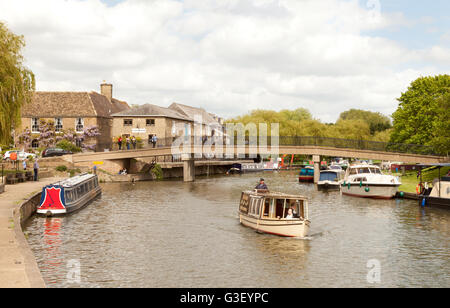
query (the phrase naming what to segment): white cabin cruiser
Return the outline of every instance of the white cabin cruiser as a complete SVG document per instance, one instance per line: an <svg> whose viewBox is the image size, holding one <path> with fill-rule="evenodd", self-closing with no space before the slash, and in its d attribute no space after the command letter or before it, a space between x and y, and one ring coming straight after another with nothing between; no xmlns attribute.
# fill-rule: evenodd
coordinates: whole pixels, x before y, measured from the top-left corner
<svg viewBox="0 0 450 308"><path fill-rule="evenodd" d="M386 199L390 199L394 198L401 183L397 177L383 174L378 166L366 164L360 164L358 165L353 165L348 168L346 172L343 184L341 187L341 192L346 195L365 198Z"/></svg>
<svg viewBox="0 0 450 308"><path fill-rule="evenodd" d="M320 175L319 180L317 184L318 189L321 190L339 190L342 183L342 179L344 173L340 166L333 166L329 168L330 169L320 171Z"/></svg>

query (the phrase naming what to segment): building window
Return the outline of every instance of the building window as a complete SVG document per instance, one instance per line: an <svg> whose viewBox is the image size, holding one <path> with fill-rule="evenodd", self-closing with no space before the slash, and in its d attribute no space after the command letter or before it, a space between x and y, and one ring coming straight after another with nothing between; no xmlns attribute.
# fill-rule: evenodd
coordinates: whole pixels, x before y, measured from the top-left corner
<svg viewBox="0 0 450 308"><path fill-rule="evenodd" d="M125 119L123 120L124 126L132 126L133 124L133 120L131 119Z"/></svg>
<svg viewBox="0 0 450 308"><path fill-rule="evenodd" d="M35 149L39 148L39 141L36 139L35 138L32 142L32 144L31 144L33 149Z"/></svg>
<svg viewBox="0 0 450 308"><path fill-rule="evenodd" d="M84 122L83 118L77 118L76 121L76 132L81 133L84 131Z"/></svg>
<svg viewBox="0 0 450 308"><path fill-rule="evenodd" d="M37 118L32 118L31 126L32 130L32 133L39 133L39 119Z"/></svg>
<svg viewBox="0 0 450 308"><path fill-rule="evenodd" d="M62 119L60 118L55 118L55 131L58 132L62 132L63 128L63 126Z"/></svg>
<svg viewBox="0 0 450 308"><path fill-rule="evenodd" d="M146 125L149 126L154 126L155 124L155 119L146 119Z"/></svg>

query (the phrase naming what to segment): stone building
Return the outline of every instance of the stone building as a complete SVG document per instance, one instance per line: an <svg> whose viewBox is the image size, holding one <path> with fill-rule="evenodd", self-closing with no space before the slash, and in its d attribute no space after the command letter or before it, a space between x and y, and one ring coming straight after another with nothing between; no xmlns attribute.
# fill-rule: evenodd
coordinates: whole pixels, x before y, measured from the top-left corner
<svg viewBox="0 0 450 308"><path fill-rule="evenodd" d="M23 107L22 112L22 120L21 129L16 133L19 134L26 129L30 129L33 135L40 134L39 129L40 120L53 121L57 132L58 131L73 129L79 134L82 134L85 128L92 126L97 126L101 135L95 139L96 151L102 151L110 148L112 139L111 130L113 119L112 114L126 110L130 108L127 103L113 98L113 86L110 84L102 83L100 93L94 92L35 92L32 99L31 103ZM32 147L38 148L39 144L36 138L32 143Z"/></svg>
<svg viewBox="0 0 450 308"><path fill-rule="evenodd" d="M170 145L174 138L181 136L191 135L193 127L193 121L188 117L176 111L171 109L150 104L144 104L118 113L112 114L113 120L112 135L115 139L120 136L125 137L129 137L133 136L137 138L141 138L145 143L150 143L151 138L156 135L158 139L158 145Z"/></svg>
<svg viewBox="0 0 450 308"><path fill-rule="evenodd" d="M209 136L213 135L218 136L223 136L223 119L211 113L209 113L202 108L193 107L177 103L172 103L168 108L173 110L185 116L195 123L199 128L201 123L202 130L200 134L200 132L195 132L194 135Z"/></svg>

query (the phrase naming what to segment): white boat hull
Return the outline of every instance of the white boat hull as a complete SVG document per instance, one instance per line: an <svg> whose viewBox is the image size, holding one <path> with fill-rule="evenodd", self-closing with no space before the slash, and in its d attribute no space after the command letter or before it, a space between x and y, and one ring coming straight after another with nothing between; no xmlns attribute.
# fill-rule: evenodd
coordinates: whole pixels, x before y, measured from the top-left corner
<svg viewBox="0 0 450 308"><path fill-rule="evenodd" d="M275 235L286 237L296 237L303 238L307 236L309 232L310 224L309 220L300 220L296 219L292 220L288 220L282 219L283 220L267 219L259 219L246 215L240 214L240 221L243 226L249 227L259 232Z"/></svg>
<svg viewBox="0 0 450 308"><path fill-rule="evenodd" d="M341 185L341 182L329 181L319 181L317 184L319 190L339 190Z"/></svg>
<svg viewBox="0 0 450 308"><path fill-rule="evenodd" d="M341 190L342 194L350 196L366 198L383 199L390 199L394 198L398 190L399 185L369 185L371 184L361 186L358 184L352 184L349 189L349 185L341 186ZM368 191L365 189L368 188Z"/></svg>

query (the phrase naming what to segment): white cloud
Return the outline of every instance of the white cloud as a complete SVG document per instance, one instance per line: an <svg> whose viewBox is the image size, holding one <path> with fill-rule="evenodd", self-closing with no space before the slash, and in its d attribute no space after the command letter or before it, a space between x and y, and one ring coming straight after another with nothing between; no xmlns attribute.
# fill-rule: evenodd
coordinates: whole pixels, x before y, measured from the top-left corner
<svg viewBox="0 0 450 308"><path fill-rule="evenodd" d="M0 20L4 20L14 32L25 35L27 64L36 73L38 90L98 90L99 83L104 80L114 83L115 96L133 104L150 102L166 106L174 101L200 106L224 116L233 116L257 108L274 109L306 107L317 117L325 121L334 121L342 111L352 108L370 109L390 114L397 108L396 99L411 81L422 75L442 73L450 66L448 49L438 46L425 50L410 50L387 38L368 36L367 31L387 29L408 24L402 14L386 15L381 13L376 1L369 0L367 8L358 6L358 1L272 0L157 0L150 1L129 0L109 8L98 0L77 1L73 0L0 0Z"/></svg>

